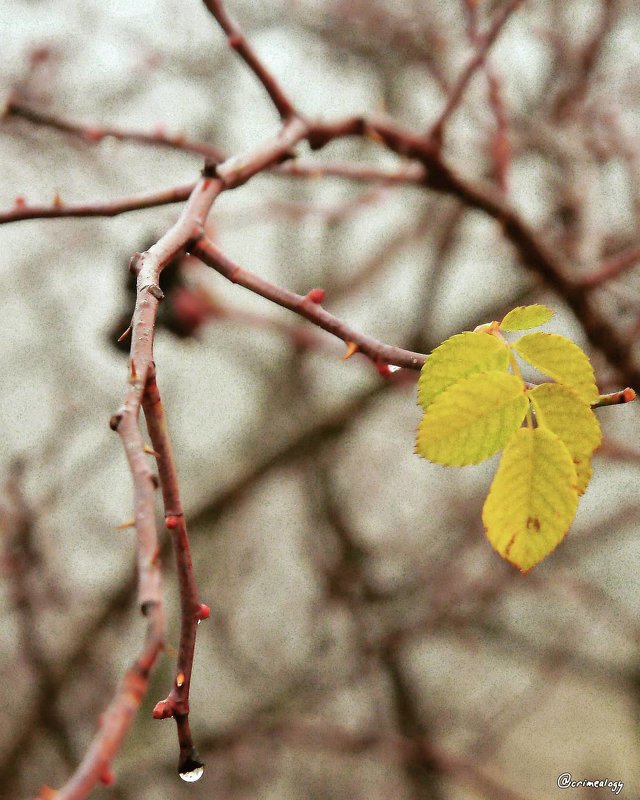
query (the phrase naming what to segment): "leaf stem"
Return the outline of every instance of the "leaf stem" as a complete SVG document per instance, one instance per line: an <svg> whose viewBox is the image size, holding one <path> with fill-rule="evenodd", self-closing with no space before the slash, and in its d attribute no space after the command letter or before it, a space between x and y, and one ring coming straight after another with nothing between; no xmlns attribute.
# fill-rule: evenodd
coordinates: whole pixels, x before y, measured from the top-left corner
<svg viewBox="0 0 640 800"><path fill-rule="evenodd" d="M514 374L522 383L526 394L527 389L514 353L512 345L507 342L504 343L508 346L509 361ZM530 401L528 403L526 416L527 428L532 429L534 428L533 420Z"/></svg>

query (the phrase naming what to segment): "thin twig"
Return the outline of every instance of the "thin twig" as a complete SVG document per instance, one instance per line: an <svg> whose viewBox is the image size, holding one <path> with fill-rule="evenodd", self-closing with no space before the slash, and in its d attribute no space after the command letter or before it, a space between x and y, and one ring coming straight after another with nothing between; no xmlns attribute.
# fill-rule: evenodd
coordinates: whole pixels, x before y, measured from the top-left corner
<svg viewBox="0 0 640 800"><path fill-rule="evenodd" d="M192 183L155 192L142 193L105 202L97 201L85 203L62 203L58 198L50 205L33 205L19 204L9 211L0 212L0 224L27 220L47 218L82 217L113 217L123 213L187 201L196 184Z"/></svg>
<svg viewBox="0 0 640 800"><path fill-rule="evenodd" d="M220 0L204 0L205 5L219 24L227 36L229 44L239 55L255 75L262 85L271 99L282 120L287 120L296 113L293 105L276 79L258 57L239 26L230 18Z"/></svg>
<svg viewBox="0 0 640 800"><path fill-rule="evenodd" d="M444 128L448 120L459 105L463 95L471 79L483 64L492 45L507 21L523 0L512 0L497 13L493 23L488 31L482 36L477 37L476 51L469 61L452 90L445 106L439 117L431 128L428 137L439 148L442 144Z"/></svg>
<svg viewBox="0 0 640 800"><path fill-rule="evenodd" d="M224 154L220 149L208 144L191 140L183 135L170 136L160 129L151 133L147 133L106 125L83 124L43 112L10 99L4 110L4 117L14 116L22 118L34 124L49 127L64 133L76 136L91 144L98 144L106 138L111 138L121 141L128 141L146 145L159 145L172 149L194 153L214 161L224 161Z"/></svg>
<svg viewBox="0 0 640 800"><path fill-rule="evenodd" d="M385 363L419 370L424 363L426 355L385 344L354 329L325 310L320 303L314 301L309 295L303 296L282 288L239 266L230 259L214 244L204 236L191 243L189 252L217 271L232 282L240 285L305 318L347 343L355 346L355 351L359 351L377 363Z"/></svg>

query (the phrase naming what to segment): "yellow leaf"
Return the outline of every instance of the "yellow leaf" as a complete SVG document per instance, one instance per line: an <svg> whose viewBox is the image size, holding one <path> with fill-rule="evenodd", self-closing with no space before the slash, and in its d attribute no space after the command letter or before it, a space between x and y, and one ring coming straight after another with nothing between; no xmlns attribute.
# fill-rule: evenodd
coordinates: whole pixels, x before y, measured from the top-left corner
<svg viewBox="0 0 640 800"><path fill-rule="evenodd" d="M583 494L591 477L591 455L600 446L602 437L600 427L594 412L587 406L569 385L545 383L535 388L529 393L539 426L547 428L557 435L567 447L572 458L577 474L577 486L579 494Z"/></svg>
<svg viewBox="0 0 640 800"><path fill-rule="evenodd" d="M523 572L530 570L551 552L564 537L576 513L578 501L576 486L576 472L569 451L560 438L548 429L540 427L519 429L506 447L495 478L483 509L483 522L490 543L501 556L515 565Z"/></svg>
<svg viewBox="0 0 640 800"><path fill-rule="evenodd" d="M593 369L587 355L576 345L561 335L538 332L522 336L513 346L519 355L536 369L560 383L566 384L574 388L583 401L590 404L598 398L599 394L595 381Z"/></svg>
<svg viewBox="0 0 640 800"><path fill-rule="evenodd" d="M544 324L550 320L554 313L550 308L540 304L535 304L527 306L520 306L507 313L500 324L500 329L507 331L515 331L524 330L537 327Z"/></svg>
<svg viewBox="0 0 640 800"><path fill-rule="evenodd" d="M443 465L464 465L478 463L493 455L501 449L522 423L528 407L522 380L506 372L491 371L476 374L457 382L438 395L427 409L418 429L416 452L425 458Z"/></svg>
<svg viewBox="0 0 640 800"><path fill-rule="evenodd" d="M507 345L492 335L479 332L466 332L450 337L434 350L426 360L418 382L418 400L424 410L443 391L458 381L481 371L506 370L509 362Z"/></svg>

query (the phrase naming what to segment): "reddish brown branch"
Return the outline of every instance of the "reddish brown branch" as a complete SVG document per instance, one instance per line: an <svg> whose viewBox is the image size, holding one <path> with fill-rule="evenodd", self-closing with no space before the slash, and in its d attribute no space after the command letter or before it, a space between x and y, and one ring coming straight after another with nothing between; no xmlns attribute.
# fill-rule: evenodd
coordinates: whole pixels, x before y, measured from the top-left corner
<svg viewBox="0 0 640 800"><path fill-rule="evenodd" d="M19 664L13 668L20 673L26 666L40 711L39 723L51 736L64 761L70 766L76 761L67 726L57 704L51 701L51 693L56 681L56 672L47 655L46 641L41 632L41 612L44 607L55 604L59 599L56 587L47 572L45 559L36 539L37 515L25 497L23 491L23 463L14 463L0 497L0 561L6 581L9 602L15 612L17 623L16 656Z"/></svg>
<svg viewBox="0 0 640 800"><path fill-rule="evenodd" d="M231 748L248 736L262 736L272 741L276 739L296 747L326 750L332 752L350 753L375 752L378 757L402 763L424 764L459 783L471 787L474 791L496 800L525 800L525 796L509 788L489 774L475 759L451 754L420 738L412 738L386 731L374 731L360 732L330 724L315 724L299 720L286 720L256 727L253 723L245 729L239 728L225 735L215 737L207 744L213 750Z"/></svg>
<svg viewBox="0 0 640 800"><path fill-rule="evenodd" d="M303 296L277 286L234 263L209 240L204 236L191 243L189 252L203 261L232 282L240 285L267 299L304 317L328 332L338 337L348 345L354 345L356 350L361 352L377 363L385 363L413 369L420 369L425 360L425 355L386 344L359 332L325 310L320 303L314 301L309 295Z"/></svg>
<svg viewBox="0 0 640 800"><path fill-rule="evenodd" d="M124 213L186 201L195 187L194 183L155 192L143 193L122 198L113 201L67 204L56 198L51 205L32 205L18 204L11 210L4 212L0 212L0 224L26 220L47 218L82 217L112 217Z"/></svg>
<svg viewBox="0 0 640 800"><path fill-rule="evenodd" d="M64 133L79 137L90 144L96 144L107 138L111 138L121 141L128 141L148 145L159 145L172 149L189 152L203 156L213 161L222 161L225 157L221 150L211 145L191 140L182 135L170 136L160 130L148 133L125 129L113 126L85 124L75 122L31 108L14 100L9 100L4 111L4 117L14 116L22 118L34 124L49 127Z"/></svg>
<svg viewBox="0 0 640 800"><path fill-rule="evenodd" d="M634 246L613 255L601 262L598 268L581 279L581 283L584 287L593 288L597 287L621 275L625 272L633 268L640 260L640 245L634 245Z"/></svg>
<svg viewBox="0 0 640 800"><path fill-rule="evenodd" d="M205 607L200 605L193 569L189 542L179 490L177 472L167 431L165 416L154 370L152 368L142 400L148 430L157 460L164 505L166 527L171 531L179 584L181 612L181 628L179 648L173 687L165 700L158 703L154 712L154 717L163 718L173 716L177 723L180 752L178 769L180 773L189 772L201 766L192 741L188 718L189 710L189 692L196 638L196 630L199 620L205 618Z"/></svg>
<svg viewBox="0 0 640 800"><path fill-rule="evenodd" d="M271 99L281 118L285 120L291 117L296 113L294 108L281 86L272 74L265 66L258 57L239 26L229 17L223 4L220 0L204 0L204 4L214 17L227 36L229 44L239 55L255 75L262 85Z"/></svg>
<svg viewBox="0 0 640 800"><path fill-rule="evenodd" d="M164 613L160 602L145 606L149 621L146 642L140 655L125 675L115 697L103 715L101 725L88 751L74 774L60 790L55 793L56 800L83 800L96 785L104 780L128 730L132 723L140 703L147 690L150 672L160 652L164 646ZM45 800L47 791L40 796Z"/></svg>

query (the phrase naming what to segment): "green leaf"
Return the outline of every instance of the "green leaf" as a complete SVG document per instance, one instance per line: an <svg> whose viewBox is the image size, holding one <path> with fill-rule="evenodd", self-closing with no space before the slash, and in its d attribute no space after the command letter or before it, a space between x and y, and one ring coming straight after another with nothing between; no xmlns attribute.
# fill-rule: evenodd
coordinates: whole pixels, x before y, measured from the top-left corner
<svg viewBox="0 0 640 800"><path fill-rule="evenodd" d="M476 332L465 332L450 337L434 350L423 365L418 383L418 400L424 411L436 397L446 389L460 380L482 371L507 370L509 361L507 345L494 336L486 333Z"/></svg>
<svg viewBox="0 0 640 800"><path fill-rule="evenodd" d="M559 437L568 449L576 469L578 494L583 494L591 477L591 455L600 446L602 437L600 427L594 412L583 402L574 389L566 385L546 383L536 387L528 394L534 408L538 425L550 430Z"/></svg>
<svg viewBox="0 0 640 800"><path fill-rule="evenodd" d="M500 324L500 329L506 331L515 331L524 330L537 327L544 324L550 320L554 313L550 308L540 304L535 304L527 306L519 306L507 313Z"/></svg>
<svg viewBox="0 0 640 800"><path fill-rule="evenodd" d="M566 384L574 388L582 400L588 404L595 402L599 395L594 376L594 372L588 357L577 345L560 335L538 332L522 336L513 346L519 355L536 369L560 383Z"/></svg>
<svg viewBox="0 0 640 800"><path fill-rule="evenodd" d="M522 380L506 372L490 371L475 374L450 386L437 396L427 409L418 429L416 452L425 458L443 465L465 465L479 463L499 451L519 427L524 419L528 406Z"/></svg>
<svg viewBox="0 0 640 800"><path fill-rule="evenodd" d="M564 537L576 513L578 500L575 468L568 450L559 437L546 428L520 428L505 449L495 478L483 509L483 521L489 541L497 552L524 572L530 570L552 551Z"/></svg>

